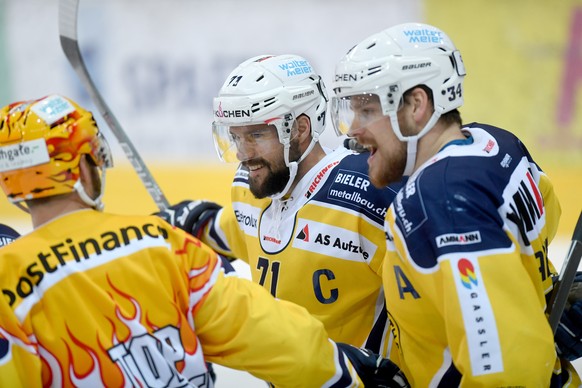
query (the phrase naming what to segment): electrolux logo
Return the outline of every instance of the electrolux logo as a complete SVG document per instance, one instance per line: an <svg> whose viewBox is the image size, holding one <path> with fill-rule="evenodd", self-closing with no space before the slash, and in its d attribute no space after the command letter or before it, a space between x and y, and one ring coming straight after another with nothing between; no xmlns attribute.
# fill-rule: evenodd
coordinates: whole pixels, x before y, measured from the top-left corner
<svg viewBox="0 0 582 388"><path fill-rule="evenodd" d="M239 210L235 210L235 215L238 223L248 226L252 228L257 228L258 222L257 218L256 218L251 214L252 215L247 215L243 213L243 212Z"/></svg>

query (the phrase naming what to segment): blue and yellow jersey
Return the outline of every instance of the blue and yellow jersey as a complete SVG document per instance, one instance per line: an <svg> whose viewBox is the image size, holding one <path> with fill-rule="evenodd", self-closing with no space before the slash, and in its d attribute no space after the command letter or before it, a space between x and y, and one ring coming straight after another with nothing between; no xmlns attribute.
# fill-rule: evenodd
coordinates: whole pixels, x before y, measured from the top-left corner
<svg viewBox="0 0 582 388"><path fill-rule="evenodd" d="M153 216L120 216L88 210L67 214L44 225L0 249L0 286L3 296L0 302L0 387L79 386L95 387L152 386L179 387L189 386L212 387L205 361L214 362L231 368L247 370L259 378L281 386L354 386L361 383L352 366L328 337L322 324L300 307L284 301L278 301L262 288L245 279L225 277L215 253L197 239Z"/></svg>
<svg viewBox="0 0 582 388"><path fill-rule="evenodd" d="M561 370L556 358L553 336L545 314L546 296L552 289L551 275L554 269L548 258L548 245L555 235L561 209L549 180L534 162L523 144L509 132L488 125L473 124L463 128L468 137L467 141L453 142L444 148L415 172L397 195L386 217L387 243L388 249L383 270L384 285L399 356L396 360L414 387L447 386L483 387L504 386L545 387L565 385L578 386L580 380L571 367L565 364L561 374L551 375Z"/></svg>
<svg viewBox="0 0 582 388"><path fill-rule="evenodd" d="M367 176L367 154L357 154L342 148L328 154L303 177L286 200L256 199L250 191L246 171L239 169L232 185L232 205L223 208L215 221L206 228L202 239L220 253L245 260L249 264L253 281L260 284L276 297L301 305L322 322L333 340L366 347L378 353L385 354L390 342L381 277L381 270L385 249L385 237L383 222L387 209L400 185L379 190L372 186Z"/></svg>

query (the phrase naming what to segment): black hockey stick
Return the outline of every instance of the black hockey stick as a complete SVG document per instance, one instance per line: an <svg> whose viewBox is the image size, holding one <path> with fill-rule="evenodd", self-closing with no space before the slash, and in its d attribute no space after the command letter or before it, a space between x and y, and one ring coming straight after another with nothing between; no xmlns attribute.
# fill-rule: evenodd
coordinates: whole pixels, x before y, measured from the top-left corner
<svg viewBox="0 0 582 388"><path fill-rule="evenodd" d="M555 334L562 314L580 262L582 258L582 212L581 212L574 231L568 255L563 263L557 280L554 286L548 307L549 315L549 322L554 334Z"/></svg>
<svg viewBox="0 0 582 388"><path fill-rule="evenodd" d="M160 210L169 207L169 203L142 159L128 137L100 94L89 74L81 54L77 37L77 24L79 0L60 0L59 5L59 31L61 46L65 55L106 122L117 139L122 149L147 190Z"/></svg>

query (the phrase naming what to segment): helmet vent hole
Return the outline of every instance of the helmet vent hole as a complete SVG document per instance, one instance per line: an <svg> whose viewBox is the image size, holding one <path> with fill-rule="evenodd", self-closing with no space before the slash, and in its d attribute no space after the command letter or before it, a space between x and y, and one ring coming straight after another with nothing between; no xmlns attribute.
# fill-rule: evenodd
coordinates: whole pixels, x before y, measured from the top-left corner
<svg viewBox="0 0 582 388"><path fill-rule="evenodd" d="M376 66L368 69L368 75L372 75L381 71L382 67L380 66Z"/></svg>
<svg viewBox="0 0 582 388"><path fill-rule="evenodd" d="M265 100L264 103L264 107L267 107L277 102L277 99L275 97L271 97L271 98Z"/></svg>
<svg viewBox="0 0 582 388"><path fill-rule="evenodd" d="M260 77L256 79L256 82L260 82L264 77L264 75L261 75Z"/></svg>
<svg viewBox="0 0 582 388"><path fill-rule="evenodd" d="M375 45L376 47L376 43L375 42L373 43L366 48L366 49L370 49L374 47Z"/></svg>

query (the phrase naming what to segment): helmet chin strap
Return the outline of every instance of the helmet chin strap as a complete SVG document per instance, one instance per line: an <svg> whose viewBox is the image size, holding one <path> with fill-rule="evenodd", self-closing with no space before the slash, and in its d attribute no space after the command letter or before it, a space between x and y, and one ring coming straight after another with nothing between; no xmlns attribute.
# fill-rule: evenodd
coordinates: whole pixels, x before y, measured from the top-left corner
<svg viewBox="0 0 582 388"><path fill-rule="evenodd" d="M102 211L104 207L102 200L104 194L105 182L105 167L101 167L101 187L100 194L93 200L87 193L80 179L77 180L73 187L78 194L81 199L84 203L98 211Z"/></svg>
<svg viewBox="0 0 582 388"><path fill-rule="evenodd" d="M290 139L289 141L288 139L284 145L284 158L286 165L289 169L290 174L289 179L286 185L281 192L280 192L269 197L275 199L280 199L284 197L288 192L297 175L298 166L312 150L317 142L319 138L319 134L314 132L312 135L312 139L309 145L305 151L297 161L290 162L289 159Z"/></svg>
<svg viewBox="0 0 582 388"><path fill-rule="evenodd" d="M433 113L430 119L419 133L413 136L406 136L402 135L398 122L396 113L389 115L393 130L399 139L407 143L407 153L406 162L403 174L403 176L410 176L414 171L414 167L416 163L418 140L432 129L440 117L443 109L439 107Z"/></svg>

